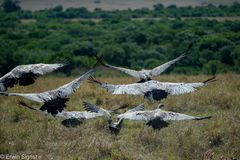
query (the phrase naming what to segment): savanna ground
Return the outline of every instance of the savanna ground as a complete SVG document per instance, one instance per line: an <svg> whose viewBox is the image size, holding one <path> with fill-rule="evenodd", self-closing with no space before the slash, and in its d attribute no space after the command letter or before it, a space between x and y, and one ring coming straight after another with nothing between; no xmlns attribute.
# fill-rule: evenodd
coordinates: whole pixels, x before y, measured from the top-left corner
<svg viewBox="0 0 240 160"><path fill-rule="evenodd" d="M121 10L131 8L131 9L144 8L151 8L155 4L161 3L166 6L168 6L174 4L178 6L197 6L206 5L210 3L213 4L217 5L221 4L225 5L229 5L235 2L240 2L239 0L180 0L129 0L120 0L122 1L116 0L99 0L100 3L94 3L98 0L45 0L40 0L42 1L36 0L30 0L32 1L26 0L20 0L20 4L23 9L28 10L36 10L55 7L55 6L60 5L61 5L65 8L75 7L85 7L89 9L89 10L93 10L96 8L100 8L104 10L110 10L119 9ZM0 0L1 3L2 0Z"/></svg>
<svg viewBox="0 0 240 160"><path fill-rule="evenodd" d="M209 3L217 5L221 4L228 5L229 5L235 2L239 2L239 0L187 0L180 0L182 1L176 0L120 0L122 1L116 0L100 0L100 3L95 3L94 4L95 0L73 0L69 1L65 0L41 0L43 1L35 0L30 0L32 1L26 0L21 0L21 4L20 2L22 8L28 10L37 10L47 8L51 8L57 5L61 5L65 8L76 7L85 7L89 9L89 10L93 10L96 8L101 8L104 10L110 10L119 9L121 10L131 8L131 9L144 8L152 8L153 5L158 3L162 3L163 5L168 6L174 4L178 6L199 6L209 4Z"/></svg>
<svg viewBox="0 0 240 160"><path fill-rule="evenodd" d="M217 75L217 81L212 84L193 93L177 96L170 96L162 102L167 110L198 116L213 116L211 120L193 121L172 122L170 126L159 131L151 128L139 122L124 121L124 125L119 135L112 135L106 126L106 120L102 118L86 121L78 127L74 128L66 128L60 124L61 120L56 119L51 116L47 116L19 106L17 101L23 98L11 97L0 97L0 154L36 154L41 159L128 159L146 159L150 160L163 159L202 159L204 152L211 148L215 152L214 159L218 159L222 156L229 157L240 157L240 80L240 74L230 74ZM77 92L73 95L68 103L66 110L83 110L82 101L88 101L99 105L107 109L114 108L123 104L128 104L130 108L144 102L146 109L153 109L157 107L158 103L152 103L140 97L112 95L103 89L95 85L85 82ZM10 90L12 92L39 92L55 88L74 79L74 77L68 78L42 77L35 84L28 87L16 87ZM209 76L163 75L157 79L162 81L183 82L193 82L202 81L210 77ZM117 84L132 83L134 79L126 77L102 78L97 77L100 81ZM38 105L35 103L25 100L28 103Z"/></svg>

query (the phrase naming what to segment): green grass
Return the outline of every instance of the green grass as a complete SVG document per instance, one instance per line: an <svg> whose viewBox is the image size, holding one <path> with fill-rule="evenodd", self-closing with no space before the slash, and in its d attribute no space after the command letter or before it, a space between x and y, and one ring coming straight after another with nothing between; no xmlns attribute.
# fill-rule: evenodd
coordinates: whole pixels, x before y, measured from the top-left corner
<svg viewBox="0 0 240 160"><path fill-rule="evenodd" d="M107 122L104 118L86 121L77 128L66 128L60 124L61 120L32 111L21 107L17 105L18 100L23 99L18 97L0 97L0 154L37 154L42 159L104 159L114 159L118 160L127 159L168 159L172 160L179 159L203 159L203 153L209 149L213 149L215 159L220 159L221 156L230 157L240 157L240 80L240 75L236 74L217 75L218 81L193 93L177 96L170 96L162 102L167 106L164 109L196 116L205 116L210 115L214 116L211 120L193 121L172 122L170 126L159 131L156 131L140 122L125 121L123 128L118 136L112 135L106 126ZM73 95L67 105L67 110L83 110L82 100L100 104L104 108L113 108L126 103L133 107L141 103L145 102L146 109L153 109L159 104L147 101L140 97L113 95L98 87L85 82L83 86ZM16 87L10 90L10 92L39 92L55 88L75 78L60 78L46 77L40 79L33 85L26 87ZM208 76L165 75L157 79L162 81L183 82L191 82L202 81L210 77ZM122 84L134 82L136 80L126 77L115 77L111 78L98 78L103 82L110 82L115 84L122 83ZM27 103L36 104L26 100Z"/></svg>

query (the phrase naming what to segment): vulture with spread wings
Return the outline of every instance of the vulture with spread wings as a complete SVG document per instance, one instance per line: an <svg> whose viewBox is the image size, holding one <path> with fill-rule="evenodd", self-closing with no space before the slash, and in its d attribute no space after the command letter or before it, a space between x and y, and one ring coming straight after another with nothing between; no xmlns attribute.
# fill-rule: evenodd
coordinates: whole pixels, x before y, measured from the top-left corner
<svg viewBox="0 0 240 160"><path fill-rule="evenodd" d="M146 123L146 125L148 125L154 128L155 129L160 129L169 125L168 121L172 121L189 120L197 120L210 119L211 117L212 116L203 117L199 117L191 116L184 114L173 112L165 111L159 108L158 108L154 110L144 111L140 111L126 112L117 116L117 117L119 121L123 119L125 119L137 121L142 121Z"/></svg>
<svg viewBox="0 0 240 160"><path fill-rule="evenodd" d="M0 95L11 96L18 96L23 97L30 100L41 103L45 103L41 106L40 110L45 111L52 114L53 115L55 115L62 111L66 106L65 102L66 103L69 99L69 95L70 96L79 88L83 81L90 77L93 74L94 70L92 69L90 70L81 76L69 83L62 86L58 88L53 90L47 91L40 93L14 93L0 92Z"/></svg>
<svg viewBox="0 0 240 160"><path fill-rule="evenodd" d="M123 119L119 119L117 122L113 122L112 119L111 113L117 113L114 111L118 111L117 110L125 108L126 107L120 107L113 110L107 110L96 106L90 103L86 102L82 103L84 104L86 110L91 112L95 112L96 113L105 115L105 116L108 120L108 125L109 123L108 127L111 132L115 134L118 134L122 127ZM142 104L134 108L129 110L126 112L125 113L135 112L136 111L140 111L144 109L144 105Z"/></svg>
<svg viewBox="0 0 240 160"><path fill-rule="evenodd" d="M7 89L12 87L17 84L18 84L21 86L26 86L34 83L37 77L50 73L64 66L66 64L47 64L39 63L41 64L37 64L21 65L16 67L2 77L0 79L0 91L2 92L7 91Z"/></svg>
<svg viewBox="0 0 240 160"><path fill-rule="evenodd" d="M105 116L104 114L92 112L82 111L61 111L56 114L55 117L62 119L63 119L62 124L67 127L75 127L81 124L84 120L91 119L103 116ZM36 107L29 106L29 105L22 101L19 102L20 105L35 111L46 114L48 115L49 113L40 109L39 109Z"/></svg>
<svg viewBox="0 0 240 160"><path fill-rule="evenodd" d="M140 79L141 80L137 82L139 83L146 82L146 81L150 81L152 77L155 77L160 75L167 69L172 65L179 61L180 60L185 57L185 54L189 51L192 46L192 43L190 43L187 49L183 54L176 58L159 66L154 68L150 70L146 70L144 69L140 71L138 71L121 67L112 66L112 65L102 62L98 56L95 56L97 60L99 60L102 65L108 68L109 68L120 71L124 73L129 75L138 79Z"/></svg>
<svg viewBox="0 0 240 160"><path fill-rule="evenodd" d="M95 83L99 85L103 88L107 89L107 91L112 93L113 94L118 94L137 95L141 95L148 99L153 101L157 101L161 100L165 98L169 95L178 95L193 92L199 88L207 85L211 82L215 81L215 76L211 78L202 82L190 83L181 83L161 82L153 80L142 83L125 84L121 85L115 85L106 83L102 83L98 81L92 77L88 78L91 83Z"/></svg>

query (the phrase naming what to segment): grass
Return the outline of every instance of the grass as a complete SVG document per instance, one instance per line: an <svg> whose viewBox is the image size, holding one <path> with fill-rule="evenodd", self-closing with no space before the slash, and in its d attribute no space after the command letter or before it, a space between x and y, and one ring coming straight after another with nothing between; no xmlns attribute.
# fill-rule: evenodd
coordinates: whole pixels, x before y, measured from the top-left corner
<svg viewBox="0 0 240 160"><path fill-rule="evenodd" d="M213 115L211 120L173 122L170 126L159 131L156 131L140 122L125 121L124 126L119 135L112 135L106 126L106 121L102 118L86 121L77 128L66 128L60 124L60 120L23 108L17 105L18 100L23 99L18 97L0 97L0 154L36 154L41 159L87 159L91 160L96 159L114 159L119 160L126 159L151 159L149 160L162 159L178 160L185 159L203 159L203 153L210 149L215 152L214 158L219 160L221 156L230 157L240 157L240 80L240 75L236 74L217 75L218 81L193 93L177 96L170 96L162 102L167 106L164 109L197 116L202 116ZM147 101L140 97L124 96L112 95L99 87L85 82L83 86L73 95L67 105L67 110L83 110L82 102L83 100L98 104L105 108L114 108L120 105L127 104L134 106L144 102L147 109L153 109L159 104ZM39 92L55 88L75 78L63 78L45 77L37 80L36 84L26 87L16 87L10 90L10 92ZM208 76L163 75L157 79L163 81L182 82L191 82L202 81L210 77ZM136 80L126 77L114 77L112 78L97 78L103 82L107 82L116 84L121 83L131 83ZM27 103L38 105L36 104L26 100Z"/></svg>

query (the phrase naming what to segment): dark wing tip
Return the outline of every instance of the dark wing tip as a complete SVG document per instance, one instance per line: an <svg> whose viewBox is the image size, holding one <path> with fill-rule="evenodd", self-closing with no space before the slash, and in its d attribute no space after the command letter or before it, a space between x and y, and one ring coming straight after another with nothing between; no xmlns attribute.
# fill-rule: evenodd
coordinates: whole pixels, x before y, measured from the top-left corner
<svg viewBox="0 0 240 160"><path fill-rule="evenodd" d="M94 112L98 112L99 110L100 109L96 106L88 102L84 101L83 100L83 105L85 110L87 111Z"/></svg>
<svg viewBox="0 0 240 160"><path fill-rule="evenodd" d="M30 109L33 110L38 110L30 106L23 101L19 100L18 103L19 105Z"/></svg>
<svg viewBox="0 0 240 160"><path fill-rule="evenodd" d="M103 61L103 55L100 56L100 57L96 55L93 56L96 58L97 62L94 66L100 63L102 65L109 68Z"/></svg>
<svg viewBox="0 0 240 160"><path fill-rule="evenodd" d="M216 78L216 76L214 76L202 82L205 84L206 84L217 81Z"/></svg>
<svg viewBox="0 0 240 160"><path fill-rule="evenodd" d="M189 52L193 45L193 41L191 41L188 45L188 46L185 52L183 52L182 57L183 57Z"/></svg>
<svg viewBox="0 0 240 160"><path fill-rule="evenodd" d="M62 65L59 67L63 67L70 64L70 60L69 60L65 58L60 58L62 59L57 60L57 64L58 64Z"/></svg>
<svg viewBox="0 0 240 160"><path fill-rule="evenodd" d="M97 66L99 63L104 66L106 66L106 65L103 61L103 55L99 55L101 56L94 55L94 56L97 61L94 66L93 68Z"/></svg>
<svg viewBox="0 0 240 160"><path fill-rule="evenodd" d="M9 96L9 93L7 92L0 92L0 95Z"/></svg>
<svg viewBox="0 0 240 160"><path fill-rule="evenodd" d="M100 85L102 85L102 83L94 78L95 77L90 76L88 79L89 83L96 83Z"/></svg>
<svg viewBox="0 0 240 160"><path fill-rule="evenodd" d="M190 50L191 49L193 45L193 41L191 41L188 46L188 49L186 50Z"/></svg>
<svg viewBox="0 0 240 160"><path fill-rule="evenodd" d="M213 117L211 116L208 116L204 117L200 117L195 120L199 120L210 119Z"/></svg>

